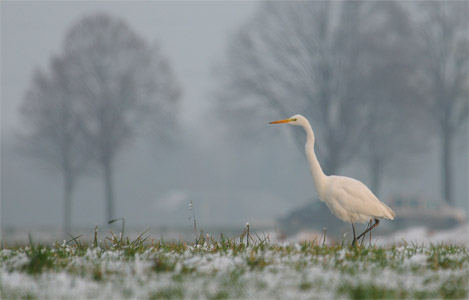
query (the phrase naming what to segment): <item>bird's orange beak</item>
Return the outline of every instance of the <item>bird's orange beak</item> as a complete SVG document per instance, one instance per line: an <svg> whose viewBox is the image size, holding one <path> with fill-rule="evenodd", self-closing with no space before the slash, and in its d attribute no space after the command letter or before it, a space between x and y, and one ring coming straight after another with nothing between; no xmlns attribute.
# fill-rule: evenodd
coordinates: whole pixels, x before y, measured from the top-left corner
<svg viewBox="0 0 469 300"><path fill-rule="evenodd" d="M293 121L290 119L286 119L282 120L269 122L269 124L274 124L287 123Z"/></svg>

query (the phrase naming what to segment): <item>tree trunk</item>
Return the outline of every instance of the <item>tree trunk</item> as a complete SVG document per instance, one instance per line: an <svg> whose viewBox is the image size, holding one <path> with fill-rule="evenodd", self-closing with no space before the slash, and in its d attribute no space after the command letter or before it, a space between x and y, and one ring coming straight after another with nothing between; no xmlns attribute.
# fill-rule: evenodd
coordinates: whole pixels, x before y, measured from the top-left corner
<svg viewBox="0 0 469 300"><path fill-rule="evenodd" d="M103 169L104 182L105 186L106 212L107 222L113 219L114 217L114 201L113 190L112 165L110 160L104 162Z"/></svg>
<svg viewBox="0 0 469 300"><path fill-rule="evenodd" d="M442 141L441 147L442 145L441 152L441 168L442 166L441 173L442 191L442 195L443 199L447 204L452 205L454 204L453 194L452 187L452 167L451 163L452 147L452 134L450 130L444 127L442 131L442 136L441 143Z"/></svg>
<svg viewBox="0 0 469 300"><path fill-rule="evenodd" d="M74 183L71 175L66 173L65 175L64 173L64 201L63 230L64 234L70 233L71 227L71 205L72 195Z"/></svg>

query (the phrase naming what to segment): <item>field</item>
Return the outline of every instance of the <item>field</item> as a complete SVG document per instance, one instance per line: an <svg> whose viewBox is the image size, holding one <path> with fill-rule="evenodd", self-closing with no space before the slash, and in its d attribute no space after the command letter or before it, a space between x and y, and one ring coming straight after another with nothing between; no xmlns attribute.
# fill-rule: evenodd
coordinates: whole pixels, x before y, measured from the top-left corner
<svg viewBox="0 0 469 300"><path fill-rule="evenodd" d="M80 298L195 299L228 299L237 298L274 299L351 298L355 299L402 298L428 299L433 298L464 299L468 297L469 274L469 259L467 247L443 244L409 244L405 242L384 246L364 246L351 248L348 244L324 245L320 242L273 243L266 237L252 236L245 230L241 236L232 238L201 235L194 243L172 242L161 240L150 240L145 234L132 240L112 235L100 241L96 235L93 241L85 242L78 238L50 245L37 245L32 242L25 247L2 245L0 256L2 275L1 298L40 298L45 299Z"/></svg>

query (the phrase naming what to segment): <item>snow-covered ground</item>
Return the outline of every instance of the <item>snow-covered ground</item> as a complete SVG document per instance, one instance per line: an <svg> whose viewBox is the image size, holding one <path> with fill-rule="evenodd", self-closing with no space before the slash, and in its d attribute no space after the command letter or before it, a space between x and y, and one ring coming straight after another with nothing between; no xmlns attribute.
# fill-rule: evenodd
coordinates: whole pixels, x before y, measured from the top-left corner
<svg viewBox="0 0 469 300"><path fill-rule="evenodd" d="M123 298L138 299L221 299L307 299L316 298L325 299L362 297L367 298L438 298L442 297L467 298L467 287L469 262L466 247L448 249L442 246L436 250L427 246L403 245L387 249L372 249L368 252L350 248L330 247L312 247L297 243L286 245L267 244L263 247L253 247L218 250L214 244L206 244L196 247L186 246L182 249L154 246L141 253L129 255L123 250L107 250L92 247L80 255L75 247L64 244L53 249L40 251L43 256L50 256L52 265L43 265L41 269L31 269L32 264L37 266L38 252L28 247L22 250L0 250L2 287L1 298L78 299L119 299Z"/></svg>

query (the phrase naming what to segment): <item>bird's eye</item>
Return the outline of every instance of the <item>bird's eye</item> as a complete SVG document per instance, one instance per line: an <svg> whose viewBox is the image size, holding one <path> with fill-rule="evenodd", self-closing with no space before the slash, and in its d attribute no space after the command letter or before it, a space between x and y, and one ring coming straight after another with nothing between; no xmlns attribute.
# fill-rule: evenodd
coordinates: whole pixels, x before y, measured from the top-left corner
<svg viewBox="0 0 469 300"><path fill-rule="evenodd" d="M297 121L297 118L292 118L291 121Z"/></svg>

